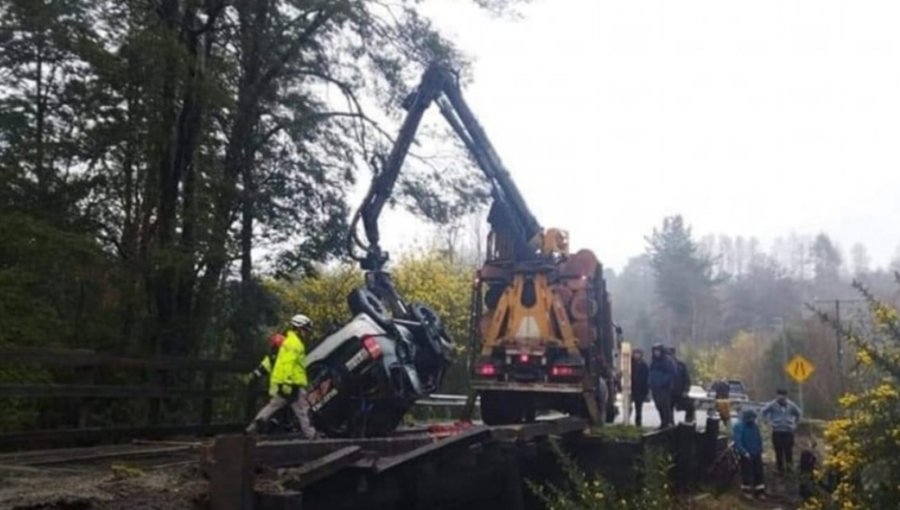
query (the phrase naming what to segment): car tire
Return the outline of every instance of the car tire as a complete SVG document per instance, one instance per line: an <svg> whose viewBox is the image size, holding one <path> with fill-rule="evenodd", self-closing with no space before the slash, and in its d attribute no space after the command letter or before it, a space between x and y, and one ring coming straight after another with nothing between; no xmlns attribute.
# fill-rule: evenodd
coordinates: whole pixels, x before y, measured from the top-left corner
<svg viewBox="0 0 900 510"><path fill-rule="evenodd" d="M448 335L445 334L441 320L435 311L431 308L423 303L415 302L410 305L410 313L415 320L422 324L423 329L427 337L428 345L435 355L439 357L443 357L448 346L452 347Z"/></svg>
<svg viewBox="0 0 900 510"><path fill-rule="evenodd" d="M365 288L356 288L348 296L347 300L349 308L353 315L364 314L371 318L376 324L385 329L390 330L394 327L389 314L382 301L372 292Z"/></svg>
<svg viewBox="0 0 900 510"><path fill-rule="evenodd" d="M482 421L487 425L505 425L521 423L523 418L523 410L520 404L520 400L507 392L488 391L480 393L480 409Z"/></svg>

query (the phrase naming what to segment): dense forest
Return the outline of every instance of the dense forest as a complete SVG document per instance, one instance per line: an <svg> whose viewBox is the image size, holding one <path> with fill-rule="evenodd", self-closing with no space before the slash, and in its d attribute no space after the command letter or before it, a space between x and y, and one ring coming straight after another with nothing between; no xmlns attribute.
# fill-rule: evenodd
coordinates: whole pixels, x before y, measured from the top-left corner
<svg viewBox="0 0 900 510"><path fill-rule="evenodd" d="M101 348L126 353L243 357L250 353L265 327L274 323L277 306L260 282L265 276L295 277L310 273L316 263L342 259L349 211L348 195L387 149L400 102L427 63L441 60L466 73L467 60L418 13L415 1L333 0L6 0L0 3L0 328L0 343ZM453 167L421 166L435 178L421 179L411 170L396 200L440 221L472 201L468 191L479 188L463 163ZM478 0L477 5L500 13L507 1Z"/></svg>
<svg viewBox="0 0 900 510"><path fill-rule="evenodd" d="M897 304L899 299L894 272L900 269L900 255L887 268L872 267L865 247L858 243L851 248L849 260L838 245L825 232L812 235L794 234L777 239L767 251L757 239L738 236L694 236L685 218L677 216L667 218L647 236L647 251L630 259L622 271L607 271L614 300L614 313L629 339L645 349L657 342L675 346L694 368L695 379L708 383L714 377L738 377L748 383L752 396L762 400L771 396L778 387L789 387L796 397L797 388L787 377L782 366L797 353L816 364L817 374L805 386L808 407L814 415L831 416L837 398L843 391L854 389L847 375L855 362L854 350L817 316L818 311L850 328L871 329L868 307L851 285L856 280L888 303Z"/></svg>

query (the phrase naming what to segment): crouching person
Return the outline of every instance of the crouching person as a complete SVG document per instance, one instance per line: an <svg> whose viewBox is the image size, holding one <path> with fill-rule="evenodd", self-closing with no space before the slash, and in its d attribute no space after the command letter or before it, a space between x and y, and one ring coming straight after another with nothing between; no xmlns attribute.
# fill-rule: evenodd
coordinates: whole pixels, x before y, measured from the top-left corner
<svg viewBox="0 0 900 510"><path fill-rule="evenodd" d="M748 409L743 412L739 421L733 428L734 449L741 455L742 489L743 495L748 498L755 497L759 499L765 499L765 488L763 464L762 458L763 446L762 436L756 420L757 416L755 411Z"/></svg>
<svg viewBox="0 0 900 510"><path fill-rule="evenodd" d="M305 367L305 348L299 333L309 334L312 326L312 321L304 315L295 315L291 320L283 342L278 350L274 365L271 372L269 388L270 400L259 412L252 423L247 428L247 433L255 433L272 415L285 406L289 405L297 418L303 435L310 439L316 437L316 431L309 418L309 406L307 400L306 389L308 382Z"/></svg>

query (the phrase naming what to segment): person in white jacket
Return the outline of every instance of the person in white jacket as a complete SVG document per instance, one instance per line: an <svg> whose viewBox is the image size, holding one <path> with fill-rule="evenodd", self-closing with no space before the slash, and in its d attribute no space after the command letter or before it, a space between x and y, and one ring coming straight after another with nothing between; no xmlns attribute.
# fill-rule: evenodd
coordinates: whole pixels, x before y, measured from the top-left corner
<svg viewBox="0 0 900 510"><path fill-rule="evenodd" d="M782 475L793 470L793 453L795 430L802 415L800 407L787 398L787 391L783 389L778 389L776 398L764 406L761 411L761 416L768 422L772 429L772 443L776 456L777 472Z"/></svg>

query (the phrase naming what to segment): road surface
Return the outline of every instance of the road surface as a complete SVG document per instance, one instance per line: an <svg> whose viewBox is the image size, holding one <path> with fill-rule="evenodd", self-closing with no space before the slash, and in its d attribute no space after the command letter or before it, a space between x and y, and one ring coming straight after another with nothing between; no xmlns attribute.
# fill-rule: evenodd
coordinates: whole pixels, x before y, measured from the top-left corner
<svg viewBox="0 0 900 510"><path fill-rule="evenodd" d="M652 402L645 402L643 408L642 427L648 429L657 429L660 425L660 417L655 406ZM707 411L698 409L696 413L695 423L701 428L705 427L707 416ZM675 423L683 422L686 414L682 411L675 411ZM623 423L624 417L620 401L618 404L620 411L616 419L616 423ZM634 417L632 411L631 422L633 424Z"/></svg>

